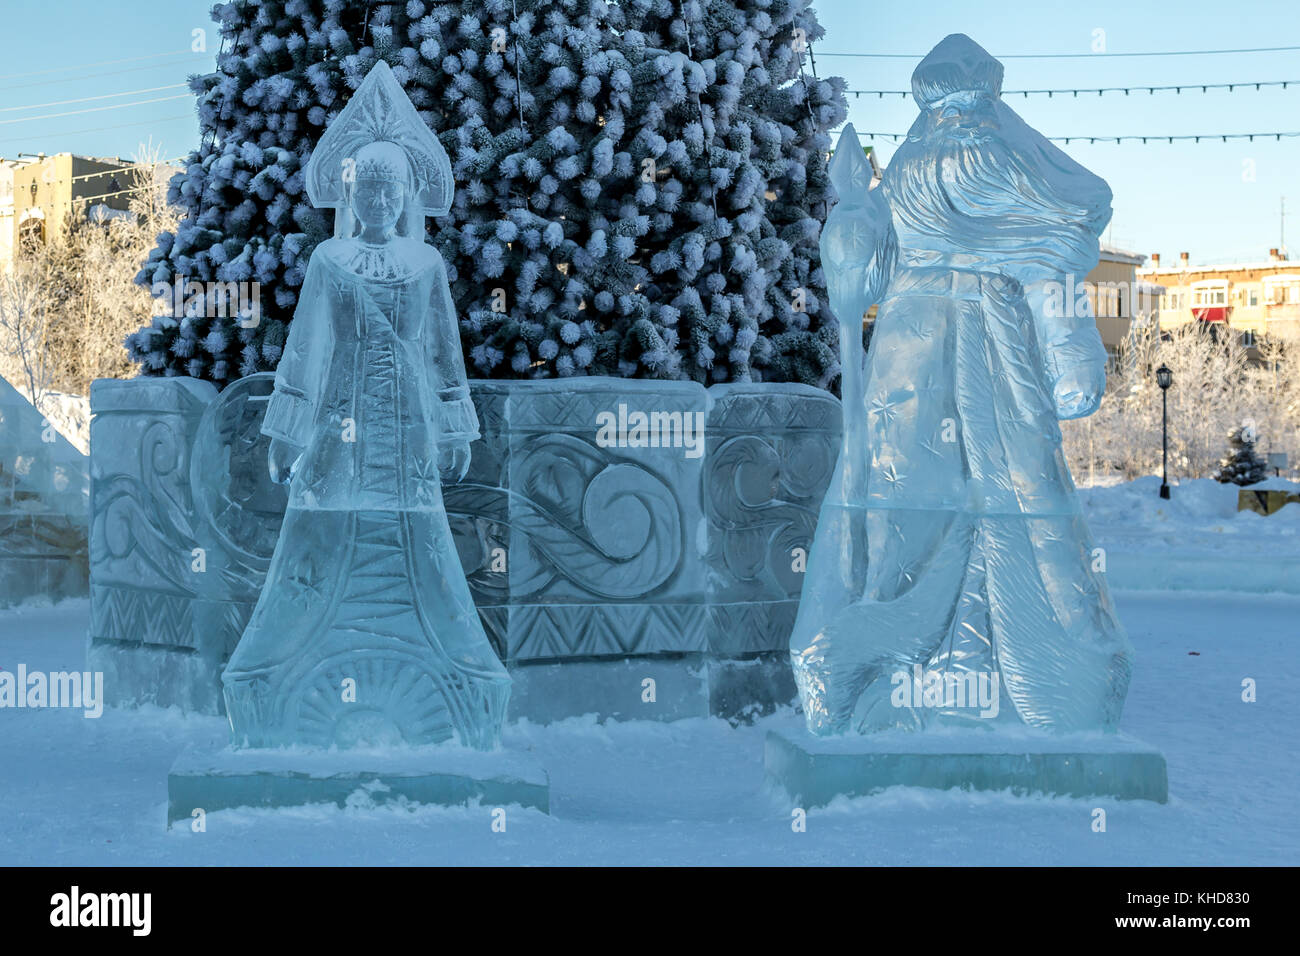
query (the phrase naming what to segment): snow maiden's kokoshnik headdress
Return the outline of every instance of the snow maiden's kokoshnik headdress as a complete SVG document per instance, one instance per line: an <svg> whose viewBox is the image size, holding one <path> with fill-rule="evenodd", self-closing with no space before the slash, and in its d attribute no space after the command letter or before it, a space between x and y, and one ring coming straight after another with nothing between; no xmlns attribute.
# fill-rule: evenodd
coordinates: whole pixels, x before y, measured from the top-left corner
<svg viewBox="0 0 1300 956"><path fill-rule="evenodd" d="M372 68L342 111L328 126L306 164L306 190L313 207L336 209L336 235L351 235L348 187L343 171L351 169L360 176L359 153L369 144L390 143L401 149L410 165L406 213L408 234L417 234L418 217L447 215L454 197L454 183L449 157L434 134L422 120L386 62L381 60Z"/></svg>

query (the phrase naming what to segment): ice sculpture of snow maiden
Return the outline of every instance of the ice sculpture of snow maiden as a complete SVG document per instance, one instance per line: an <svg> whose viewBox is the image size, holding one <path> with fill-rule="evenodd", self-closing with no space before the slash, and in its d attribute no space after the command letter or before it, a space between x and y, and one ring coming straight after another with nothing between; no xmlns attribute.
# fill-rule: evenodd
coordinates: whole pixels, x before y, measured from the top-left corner
<svg viewBox="0 0 1300 956"><path fill-rule="evenodd" d="M235 745L344 747L432 744L452 739L481 750L497 746L511 683L481 627L452 538L442 500L440 477L463 478L479 424L468 392L455 311L442 258L424 239L424 215L446 215L455 189L447 154L417 114L387 65L379 62L325 133L307 163L307 192L314 206L336 209L336 234L313 251L262 429L271 439L269 461L273 479L290 484L288 511L257 607L222 677Z"/></svg>
<svg viewBox="0 0 1300 956"><path fill-rule="evenodd" d="M832 309L842 322L844 437L838 471L823 506L790 649L809 729L819 735L953 724L1017 724L1058 731L1115 729L1130 680L1131 645L1116 618L1062 453L1058 421L1094 412L1105 387L1105 355L1087 302L1062 303L1059 291L1098 262L1098 237L1110 218L1110 189L1029 127L1000 100L1003 66L969 38L955 34L942 41L915 69L911 89L922 111L875 191L855 132L845 129L830 170L839 196L821 239ZM881 303L863 368L859 323L869 304ZM977 687L994 688L997 697L975 702Z"/></svg>

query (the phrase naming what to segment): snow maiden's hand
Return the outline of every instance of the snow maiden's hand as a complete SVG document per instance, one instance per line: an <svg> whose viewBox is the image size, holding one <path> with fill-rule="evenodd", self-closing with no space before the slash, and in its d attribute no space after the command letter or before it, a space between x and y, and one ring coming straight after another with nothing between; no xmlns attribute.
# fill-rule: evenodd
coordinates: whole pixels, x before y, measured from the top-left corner
<svg viewBox="0 0 1300 956"><path fill-rule="evenodd" d="M458 482L464 478L468 470L471 458L469 444L465 442L453 442L440 447L438 465L441 478L445 481Z"/></svg>
<svg viewBox="0 0 1300 956"><path fill-rule="evenodd" d="M271 441L268 453L268 462L270 477L274 483L283 484L289 482L293 471L302 454L304 449L283 439L275 438Z"/></svg>
<svg viewBox="0 0 1300 956"><path fill-rule="evenodd" d="M1097 409L1105 389L1106 378L1104 367L1089 363L1074 366L1063 373L1054 383L1053 396L1058 418L1062 420L1070 420L1088 416Z"/></svg>

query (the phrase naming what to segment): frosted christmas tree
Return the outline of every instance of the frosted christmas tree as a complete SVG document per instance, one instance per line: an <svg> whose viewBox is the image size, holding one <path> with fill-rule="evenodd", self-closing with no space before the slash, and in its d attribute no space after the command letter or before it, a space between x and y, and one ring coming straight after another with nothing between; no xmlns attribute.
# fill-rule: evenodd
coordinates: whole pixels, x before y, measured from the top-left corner
<svg viewBox="0 0 1300 956"><path fill-rule="evenodd" d="M1220 469L1216 477L1219 482L1236 484L1242 486L1250 485L1264 480L1267 476L1267 464L1256 452L1255 447L1257 436L1253 427L1248 425L1244 425L1229 433L1229 455L1220 461Z"/></svg>
<svg viewBox="0 0 1300 956"><path fill-rule="evenodd" d="M261 323L244 329L231 317L164 317L129 337L129 350L146 375L190 375L220 384L279 364L312 249L329 235L329 224L306 198L304 164L313 146L372 66L384 61L449 154L458 193L449 209L430 223L431 239L445 259L471 378L607 375L702 381L800 381L831 388L838 374L836 327L827 310L817 245L828 196L825 161L832 129L844 119L843 80L812 77L808 45L823 34L806 0L686 0L682 3L591 3L586 0L492 0L389 3L233 0L215 7L224 42L216 73L193 80L204 138L171 192L188 214L175 235L165 233L137 279L147 285L187 279L259 282L264 294Z"/></svg>

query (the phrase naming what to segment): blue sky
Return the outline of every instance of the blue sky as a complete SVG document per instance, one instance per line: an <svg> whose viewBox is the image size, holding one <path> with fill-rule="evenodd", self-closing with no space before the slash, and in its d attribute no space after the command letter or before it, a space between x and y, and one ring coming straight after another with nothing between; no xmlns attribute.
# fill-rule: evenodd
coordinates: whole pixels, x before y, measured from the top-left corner
<svg viewBox="0 0 1300 956"><path fill-rule="evenodd" d="M19 152L74 152L92 155L133 157L148 139L163 148L165 157L181 156L197 142L197 126L192 95L123 108L101 108L188 94L186 88L156 89L184 83L188 74L213 70L219 36L210 18L211 0L135 0L114 4L93 0L44 0L40 2L4 2L5 29L0 35L0 156L13 157ZM192 29L206 29L207 54L192 54ZM133 95L69 103L65 101L143 90Z"/></svg>
<svg viewBox="0 0 1300 956"><path fill-rule="evenodd" d="M1300 7L1290 0L1217 2L1129 3L1095 0L1085 3L962 2L931 0L923 4L822 0L814 4L828 35L814 47L819 73L844 75L853 89L908 90L915 59L873 59L830 56L832 52L925 53L947 33L966 33L993 54L1091 53L1095 29L1103 30L1108 53L1300 46ZM1114 196L1114 215L1108 237L1113 244L1144 254L1161 252L1166 264L1186 250L1194 262L1260 260L1279 242L1279 199L1288 197L1287 233L1294 258L1300 256L1300 138L1269 140L1160 144L1070 144L1061 148L1110 183ZM1116 95L1073 98L1011 97L1006 101L1032 126L1047 136L1300 131L1300 86L1280 89ZM1148 57L1091 56L1068 59L1005 59L1005 90L1026 89L1300 80L1300 50L1284 53ZM850 119L860 131L906 132L918 112L909 98L849 97ZM887 139L874 141L885 163L896 147ZM1243 176L1253 165L1254 182Z"/></svg>
<svg viewBox="0 0 1300 956"><path fill-rule="evenodd" d="M1300 9L1290 0L1137 4L1099 0L1074 4L931 0L926 5L820 0L815 5L828 35L814 47L819 74L842 74L856 90L906 90L915 61L947 33L966 32L995 55L1075 53L1083 58L1006 59L1006 89L1249 82L1300 79L1300 51L1206 56L1127 57L1092 54L1095 31L1103 30L1106 53L1300 46ZM0 42L0 156L39 151L131 156L149 138L169 157L183 155L198 135L191 99L181 97L186 73L211 70L218 37L209 17L210 0L137 0L116 6L94 0L49 0L6 9L7 30ZM1162 252L1167 261L1188 250L1194 262L1259 260L1279 241L1279 204L1287 196L1289 245L1300 257L1300 138L1270 140L1160 144L1071 144L1064 149L1109 182L1116 197L1109 242L1141 253ZM1015 97L1007 101L1045 135L1124 135L1300 131L1299 83L1286 89L1164 93L1071 98ZM850 97L850 118L860 131L905 132L917 113L909 98ZM195 28L207 29L208 53L189 53ZM910 58L840 57L833 53L916 54ZM874 141L886 163L895 146L887 139ZM130 91L132 95L70 103L64 101ZM134 107L100 108L157 99Z"/></svg>

